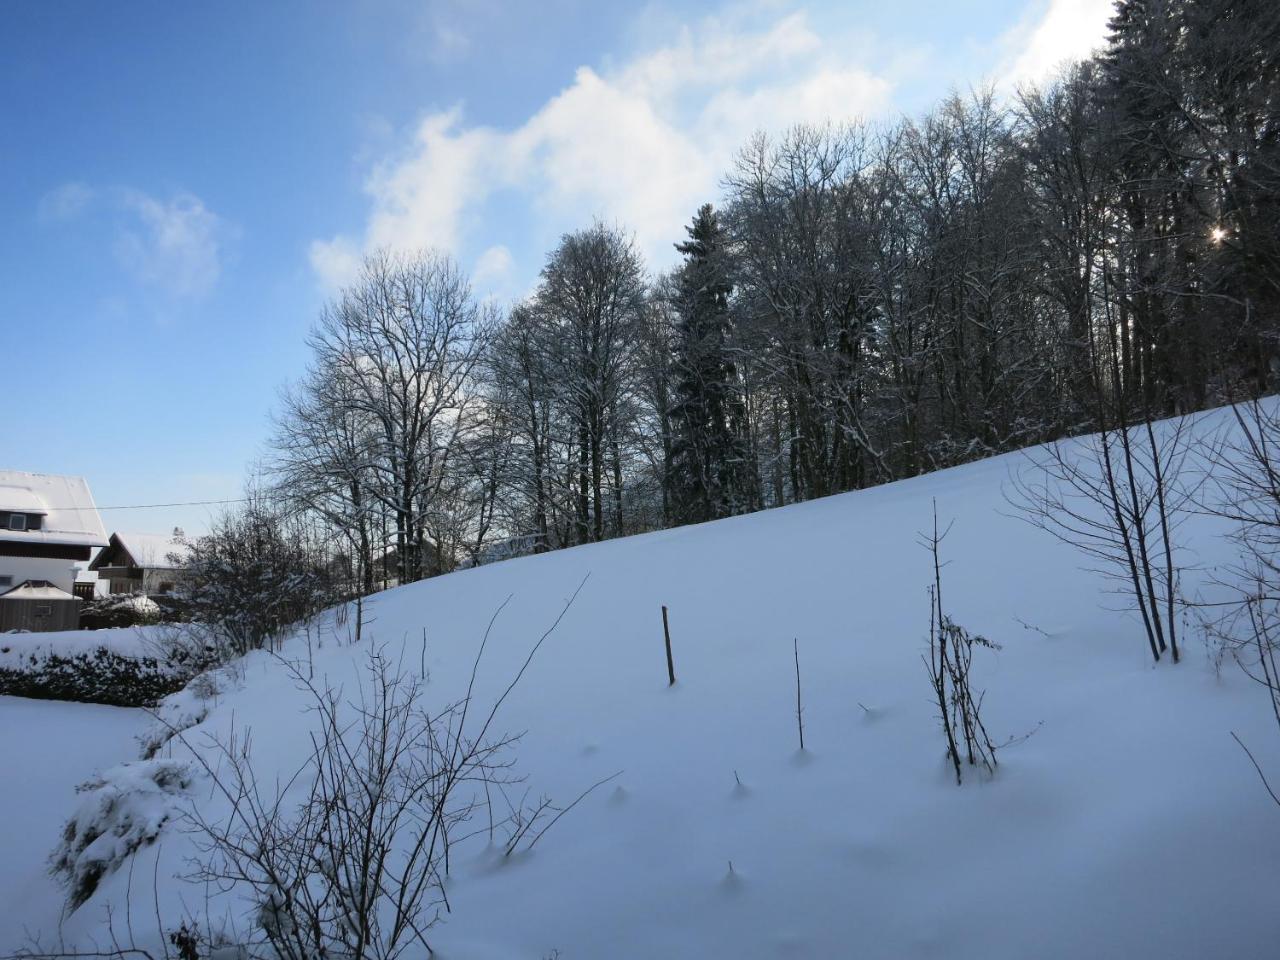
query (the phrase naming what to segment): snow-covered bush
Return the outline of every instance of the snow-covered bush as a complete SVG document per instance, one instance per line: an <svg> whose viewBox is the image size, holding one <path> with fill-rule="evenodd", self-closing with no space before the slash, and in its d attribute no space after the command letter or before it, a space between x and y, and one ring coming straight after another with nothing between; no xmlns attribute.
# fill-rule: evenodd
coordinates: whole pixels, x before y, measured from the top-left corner
<svg viewBox="0 0 1280 960"><path fill-rule="evenodd" d="M181 687L192 674L189 670L160 656L124 652L107 643L90 645L81 643L65 647L45 642L42 634L23 634L0 638L0 695L21 696L36 699L52 699L126 706L150 705ZM92 633L78 635L92 639Z"/></svg>
<svg viewBox="0 0 1280 960"><path fill-rule="evenodd" d="M222 664L226 658L224 647L217 629L201 623L182 622L159 624L148 632L149 651L155 656L184 670L189 677Z"/></svg>
<svg viewBox="0 0 1280 960"><path fill-rule="evenodd" d="M76 812L64 827L61 841L51 857L51 871L67 884L69 907L75 909L91 896L103 877L114 870L139 848L154 839L176 811L179 799L192 783L188 764L170 760L148 760L121 764L76 788L83 798Z"/></svg>
<svg viewBox="0 0 1280 960"><path fill-rule="evenodd" d="M80 625L82 629L92 630L150 625L161 622L164 618L164 611L155 601L142 594L115 594L99 598L84 604L81 610Z"/></svg>

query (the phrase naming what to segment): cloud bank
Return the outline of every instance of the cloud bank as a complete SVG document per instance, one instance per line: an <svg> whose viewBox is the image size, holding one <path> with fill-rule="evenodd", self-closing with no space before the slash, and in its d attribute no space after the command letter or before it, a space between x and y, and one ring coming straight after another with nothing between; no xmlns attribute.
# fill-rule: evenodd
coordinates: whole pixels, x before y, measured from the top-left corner
<svg viewBox="0 0 1280 960"><path fill-rule="evenodd" d="M536 222L553 231L567 230L597 217L623 224L634 232L641 249L658 264L670 259L669 249L698 204L714 197L735 152L756 129L778 129L800 122L840 121L878 114L888 108L892 86L887 78L849 61L850 38L821 37L803 13L793 13L756 28L728 18L709 18L682 28L673 43L644 51L608 69L579 66L571 82L513 130L469 124L462 106L424 116L402 151L375 164L363 185L372 206L362 233L315 241L310 248L311 265L330 290L349 280L362 253L374 248L412 249L430 246L459 254L484 239L477 235L484 204L497 195L520 204ZM478 272L506 273L511 259L488 248L476 264Z"/></svg>
<svg viewBox="0 0 1280 960"><path fill-rule="evenodd" d="M1114 11L1114 0L1049 0L1034 5L1032 15L1008 33L1005 38L1006 47L1011 51L1001 72L1001 84L1009 89L1021 84L1036 83L1045 80L1068 62L1085 58L1105 43L1108 23Z"/></svg>

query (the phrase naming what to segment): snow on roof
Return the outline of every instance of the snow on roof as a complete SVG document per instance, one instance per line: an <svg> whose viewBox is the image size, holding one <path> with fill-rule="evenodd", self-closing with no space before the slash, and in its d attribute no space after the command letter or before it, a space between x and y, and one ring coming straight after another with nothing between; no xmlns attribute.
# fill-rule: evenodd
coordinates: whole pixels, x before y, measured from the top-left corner
<svg viewBox="0 0 1280 960"><path fill-rule="evenodd" d="M20 531L0 529L0 541L72 545L105 546L108 540L86 479L80 477L30 473L13 470L0 470L0 510L42 514L44 518L39 530Z"/></svg>
<svg viewBox="0 0 1280 960"><path fill-rule="evenodd" d="M28 580L0 596L0 600L70 600L75 599L72 594L66 592L46 581L40 580Z"/></svg>
<svg viewBox="0 0 1280 960"><path fill-rule="evenodd" d="M20 487L0 486L0 510L43 514L46 512L43 502L29 489Z"/></svg>
<svg viewBox="0 0 1280 960"><path fill-rule="evenodd" d="M169 559L169 554L176 554L180 557L185 557L191 548L171 535L116 531L112 535L129 554L137 566L155 569L175 569L182 565Z"/></svg>

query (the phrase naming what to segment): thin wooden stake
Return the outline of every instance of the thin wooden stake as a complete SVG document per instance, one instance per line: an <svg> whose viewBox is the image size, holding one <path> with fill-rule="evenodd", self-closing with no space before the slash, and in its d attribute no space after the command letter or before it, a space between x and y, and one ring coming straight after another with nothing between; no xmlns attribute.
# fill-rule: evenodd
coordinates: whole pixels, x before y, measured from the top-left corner
<svg viewBox="0 0 1280 960"><path fill-rule="evenodd" d="M793 645L795 660L796 682L796 702L797 700L796 712L799 735L800 751L805 750L804 739L804 731L802 714L800 672L798 656L798 639L793 639Z"/></svg>
<svg viewBox="0 0 1280 960"><path fill-rule="evenodd" d="M668 608L663 604L662 610L666 655L669 678L669 686L675 684L676 680L674 669L671 642L669 630L668 615Z"/></svg>

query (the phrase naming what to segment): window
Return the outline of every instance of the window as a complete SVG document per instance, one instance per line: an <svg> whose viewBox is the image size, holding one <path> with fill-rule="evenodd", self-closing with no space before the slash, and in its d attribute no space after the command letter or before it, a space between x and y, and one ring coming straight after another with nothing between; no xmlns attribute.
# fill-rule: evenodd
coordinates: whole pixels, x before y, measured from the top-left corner
<svg viewBox="0 0 1280 960"><path fill-rule="evenodd" d="M52 616L52 604L40 604L35 607L34 616L38 618L47 618Z"/></svg>
<svg viewBox="0 0 1280 960"><path fill-rule="evenodd" d="M7 588L13 585L13 575L0 575L0 588Z"/></svg>
<svg viewBox="0 0 1280 960"><path fill-rule="evenodd" d="M22 513L11 513L9 519L8 529L12 531L25 531L27 528L27 515Z"/></svg>

